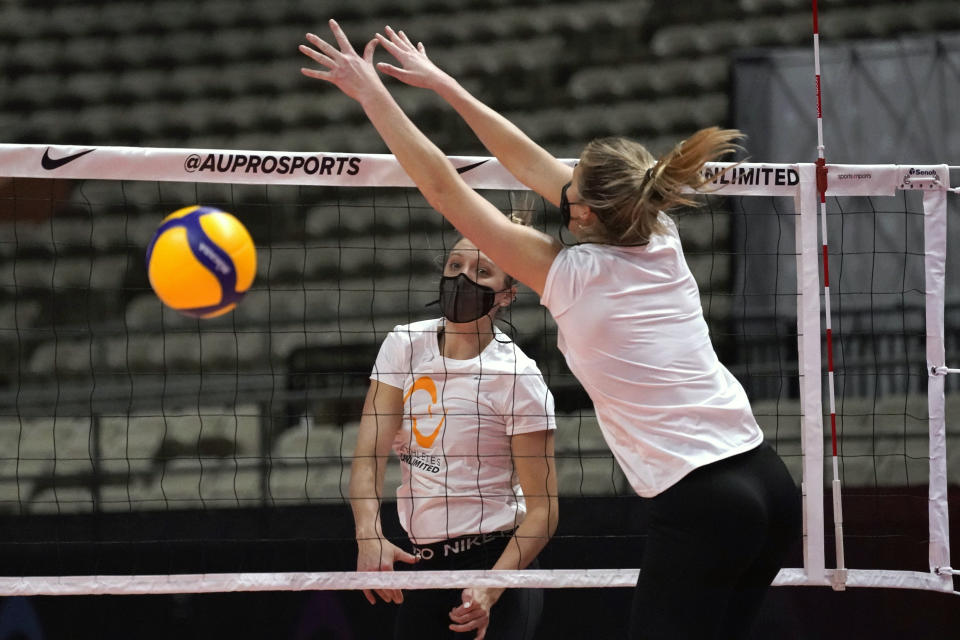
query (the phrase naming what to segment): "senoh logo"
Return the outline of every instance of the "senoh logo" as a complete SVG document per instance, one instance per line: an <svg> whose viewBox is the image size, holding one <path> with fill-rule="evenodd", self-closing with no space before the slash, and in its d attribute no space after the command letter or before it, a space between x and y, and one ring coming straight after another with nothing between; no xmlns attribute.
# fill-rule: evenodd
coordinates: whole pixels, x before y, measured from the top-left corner
<svg viewBox="0 0 960 640"><path fill-rule="evenodd" d="M205 155L192 154L185 159L184 168L187 173L203 172L227 174L243 173L248 174L267 174L290 175L301 173L308 175L356 175L360 169L361 158L355 157L297 156L261 154L226 154L210 153Z"/></svg>
<svg viewBox="0 0 960 640"><path fill-rule="evenodd" d="M926 168L910 167L901 180L900 188L909 189L934 189L941 188L941 184L940 177L935 168Z"/></svg>

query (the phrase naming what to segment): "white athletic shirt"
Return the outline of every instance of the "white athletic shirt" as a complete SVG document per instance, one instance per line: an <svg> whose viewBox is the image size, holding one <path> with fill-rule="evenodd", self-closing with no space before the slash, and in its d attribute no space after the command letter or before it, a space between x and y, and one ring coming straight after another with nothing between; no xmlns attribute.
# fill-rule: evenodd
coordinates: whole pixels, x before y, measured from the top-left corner
<svg viewBox="0 0 960 640"><path fill-rule="evenodd" d="M685 261L676 226L666 215L660 214L668 230L651 238L648 244L635 247L583 244L563 249L554 260L546 278L541 303L548 308L558 324L558 345L572 371L592 398L603 435L637 494L646 497L656 496L696 468L750 450L762 443L762 435L742 386L717 359L702 312L698 287Z"/></svg>
<svg viewBox="0 0 960 640"><path fill-rule="evenodd" d="M433 319L395 327L382 344L371 378L404 391L403 423L392 445L402 464L402 482L396 493L400 521L413 543L424 544L462 536L513 529L523 521L527 510L511 456L511 435L555 429L553 398L536 364L500 331L476 359L462 360L444 358L439 351L438 332L444 320Z"/></svg>

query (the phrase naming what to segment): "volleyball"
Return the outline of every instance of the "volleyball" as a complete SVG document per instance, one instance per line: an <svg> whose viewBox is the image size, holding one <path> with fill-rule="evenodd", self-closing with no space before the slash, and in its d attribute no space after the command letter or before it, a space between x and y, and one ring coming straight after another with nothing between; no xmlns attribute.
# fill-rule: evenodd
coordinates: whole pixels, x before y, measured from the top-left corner
<svg viewBox="0 0 960 640"><path fill-rule="evenodd" d="M146 260L149 281L154 291L163 303L179 312L192 317L211 318L230 312L240 301L253 283L256 269L256 250L250 233L236 217L216 208L194 205L179 209L166 217L160 224L147 249Z"/></svg>

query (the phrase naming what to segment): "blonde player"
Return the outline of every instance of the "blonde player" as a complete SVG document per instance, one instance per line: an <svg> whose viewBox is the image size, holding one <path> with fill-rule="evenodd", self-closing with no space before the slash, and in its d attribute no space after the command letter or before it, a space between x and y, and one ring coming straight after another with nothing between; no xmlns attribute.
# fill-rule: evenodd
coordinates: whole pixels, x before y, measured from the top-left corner
<svg viewBox="0 0 960 640"><path fill-rule="evenodd" d="M558 516L556 480L553 458L553 399L535 363L492 323L497 313L516 298L516 283L467 239L459 239L447 257L440 285L440 304L443 317L395 327L383 343L372 373L353 464L350 491L358 544L358 571L392 571L395 562L411 563L420 569L520 569L531 565L556 528ZM542 610L542 591L490 589L400 591L389 589L375 592L385 601L399 603L395 639L469 638L532 639ZM412 554L386 540L380 527L380 501L387 458L392 448L402 463L402 483L397 493L397 512L412 544ZM376 597L367 590L366 596L373 605Z"/></svg>
<svg viewBox="0 0 960 640"><path fill-rule="evenodd" d="M305 75L330 82L359 102L369 119L429 202L494 261L539 294L559 326L559 346L569 366L591 396L603 434L637 494L649 499L651 520L630 618L630 639L745 638L768 588L800 530L800 501L797 489L777 454L765 443L742 386L717 359L702 313L697 286L687 266L675 226L663 212L689 201L682 189L702 186L701 167L733 149L738 132L713 128L700 131L658 159L637 143L619 138L594 141L586 146L575 169L558 161L500 115L480 102L429 61L423 48L388 27L357 54L336 22L329 22L338 48L309 33L301 51L324 68L302 70ZM377 74L377 69L404 82L431 89L448 102L516 178L560 208L569 229L583 243L567 248L541 232L508 224L496 208L465 184L441 151L422 134L396 104ZM397 59L400 66L372 62L378 43Z"/></svg>

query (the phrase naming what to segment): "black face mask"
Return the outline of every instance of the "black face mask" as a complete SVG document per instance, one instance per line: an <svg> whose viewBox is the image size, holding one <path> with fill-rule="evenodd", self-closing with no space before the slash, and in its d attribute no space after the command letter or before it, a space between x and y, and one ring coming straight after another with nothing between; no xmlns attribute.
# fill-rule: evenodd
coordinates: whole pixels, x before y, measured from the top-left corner
<svg viewBox="0 0 960 640"><path fill-rule="evenodd" d="M561 191L560 206L561 220L562 228L569 228L571 218L570 205L567 195L567 191L572 182L568 182L563 186Z"/></svg>
<svg viewBox="0 0 960 640"><path fill-rule="evenodd" d="M486 315L494 306L496 292L491 288L477 283L462 273L456 276L442 276L439 289L440 297L439 302L443 316L448 320L455 323L467 323L478 319Z"/></svg>

